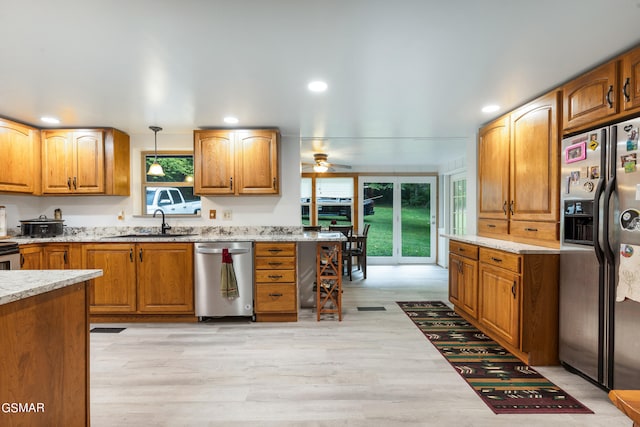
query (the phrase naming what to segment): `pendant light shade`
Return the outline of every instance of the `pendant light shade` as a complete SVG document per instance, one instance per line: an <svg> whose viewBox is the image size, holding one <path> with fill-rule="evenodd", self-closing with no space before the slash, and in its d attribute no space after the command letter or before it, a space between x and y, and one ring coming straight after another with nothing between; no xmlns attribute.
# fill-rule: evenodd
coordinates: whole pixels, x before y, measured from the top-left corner
<svg viewBox="0 0 640 427"><path fill-rule="evenodd" d="M162 128L157 126L152 126L148 127L154 132L154 151L155 155L153 164L149 168L147 175L152 176L165 176L162 166L158 163L157 158L157 132L162 130Z"/></svg>

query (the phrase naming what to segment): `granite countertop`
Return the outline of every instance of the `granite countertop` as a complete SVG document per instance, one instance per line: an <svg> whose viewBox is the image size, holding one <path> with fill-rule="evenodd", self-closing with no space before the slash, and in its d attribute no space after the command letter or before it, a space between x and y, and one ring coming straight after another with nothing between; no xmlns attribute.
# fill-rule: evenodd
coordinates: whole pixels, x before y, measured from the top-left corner
<svg viewBox="0 0 640 427"><path fill-rule="evenodd" d="M249 241L258 242L263 241L292 242L341 241L346 239L341 232L303 232L301 227L174 227L166 236L158 237L146 237L140 235L149 234L159 234L159 230L152 227L143 228L139 227L65 227L64 235L44 238L32 238L15 234L11 240L21 244L40 243L93 242L201 242L236 241Z"/></svg>
<svg viewBox="0 0 640 427"><path fill-rule="evenodd" d="M0 305L6 304L51 291L59 289L81 282L95 278L103 275L102 270L97 270L8 270L0 272Z"/></svg>
<svg viewBox="0 0 640 427"><path fill-rule="evenodd" d="M455 235L443 234L440 236L453 240L499 250L517 254L560 254L560 248L551 248L515 242L483 237L475 235Z"/></svg>

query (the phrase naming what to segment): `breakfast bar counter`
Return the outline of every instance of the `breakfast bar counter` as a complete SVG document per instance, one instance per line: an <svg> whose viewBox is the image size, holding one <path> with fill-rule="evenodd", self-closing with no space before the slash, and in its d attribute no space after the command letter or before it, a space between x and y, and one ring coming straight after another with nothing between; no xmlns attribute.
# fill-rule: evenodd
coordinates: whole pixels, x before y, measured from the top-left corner
<svg viewBox="0 0 640 427"><path fill-rule="evenodd" d="M0 346L2 352L0 366L0 426L86 426L90 425L89 408L89 342L88 281L102 275L102 270L69 270L25 271L14 270L0 272Z"/></svg>

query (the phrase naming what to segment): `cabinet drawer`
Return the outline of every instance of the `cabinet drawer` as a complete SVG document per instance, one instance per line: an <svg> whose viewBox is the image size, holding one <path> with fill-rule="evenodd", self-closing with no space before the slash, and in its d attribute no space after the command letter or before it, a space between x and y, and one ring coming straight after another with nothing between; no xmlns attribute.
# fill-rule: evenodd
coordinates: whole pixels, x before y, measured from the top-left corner
<svg viewBox="0 0 640 427"><path fill-rule="evenodd" d="M479 255L480 253L480 262L492 265L506 269L517 273L521 273L521 258L519 255L486 248L480 248Z"/></svg>
<svg viewBox="0 0 640 427"><path fill-rule="evenodd" d="M530 238L539 240L554 241L559 241L559 223L527 221L512 221L511 226L511 234L514 236Z"/></svg>
<svg viewBox="0 0 640 427"><path fill-rule="evenodd" d="M485 236L501 235L505 235L509 233L509 222L506 220L484 219L478 219L478 235Z"/></svg>
<svg viewBox="0 0 640 427"><path fill-rule="evenodd" d="M255 269L258 270L272 269L291 270L295 269L295 257L257 257L255 260Z"/></svg>
<svg viewBox="0 0 640 427"><path fill-rule="evenodd" d="M474 245L457 241L450 240L449 247L449 252L453 254L457 254L464 257L475 260L479 259L478 258L478 247Z"/></svg>
<svg viewBox="0 0 640 427"><path fill-rule="evenodd" d="M295 270L281 270L273 269L271 270L256 270L255 275L256 283L295 283L296 279Z"/></svg>
<svg viewBox="0 0 640 427"><path fill-rule="evenodd" d="M259 284L256 287L256 312L281 312L296 311L296 297L295 292L296 288L293 284L285 285Z"/></svg>
<svg viewBox="0 0 640 427"><path fill-rule="evenodd" d="M296 243L256 243L255 248L255 256L271 256L275 257L290 256L295 256Z"/></svg>

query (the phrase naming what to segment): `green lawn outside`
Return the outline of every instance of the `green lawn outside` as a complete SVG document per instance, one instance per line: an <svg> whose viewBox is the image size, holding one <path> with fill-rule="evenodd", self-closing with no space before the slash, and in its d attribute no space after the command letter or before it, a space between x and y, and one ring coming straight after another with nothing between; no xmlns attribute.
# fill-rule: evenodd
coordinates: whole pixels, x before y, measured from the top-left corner
<svg viewBox="0 0 640 427"><path fill-rule="evenodd" d="M402 209L402 256L407 257L430 257L430 213L421 207L410 208L406 207ZM364 223L371 225L367 240L367 256L392 256L392 218L393 210L391 206L380 205L376 205L374 215L365 216Z"/></svg>

